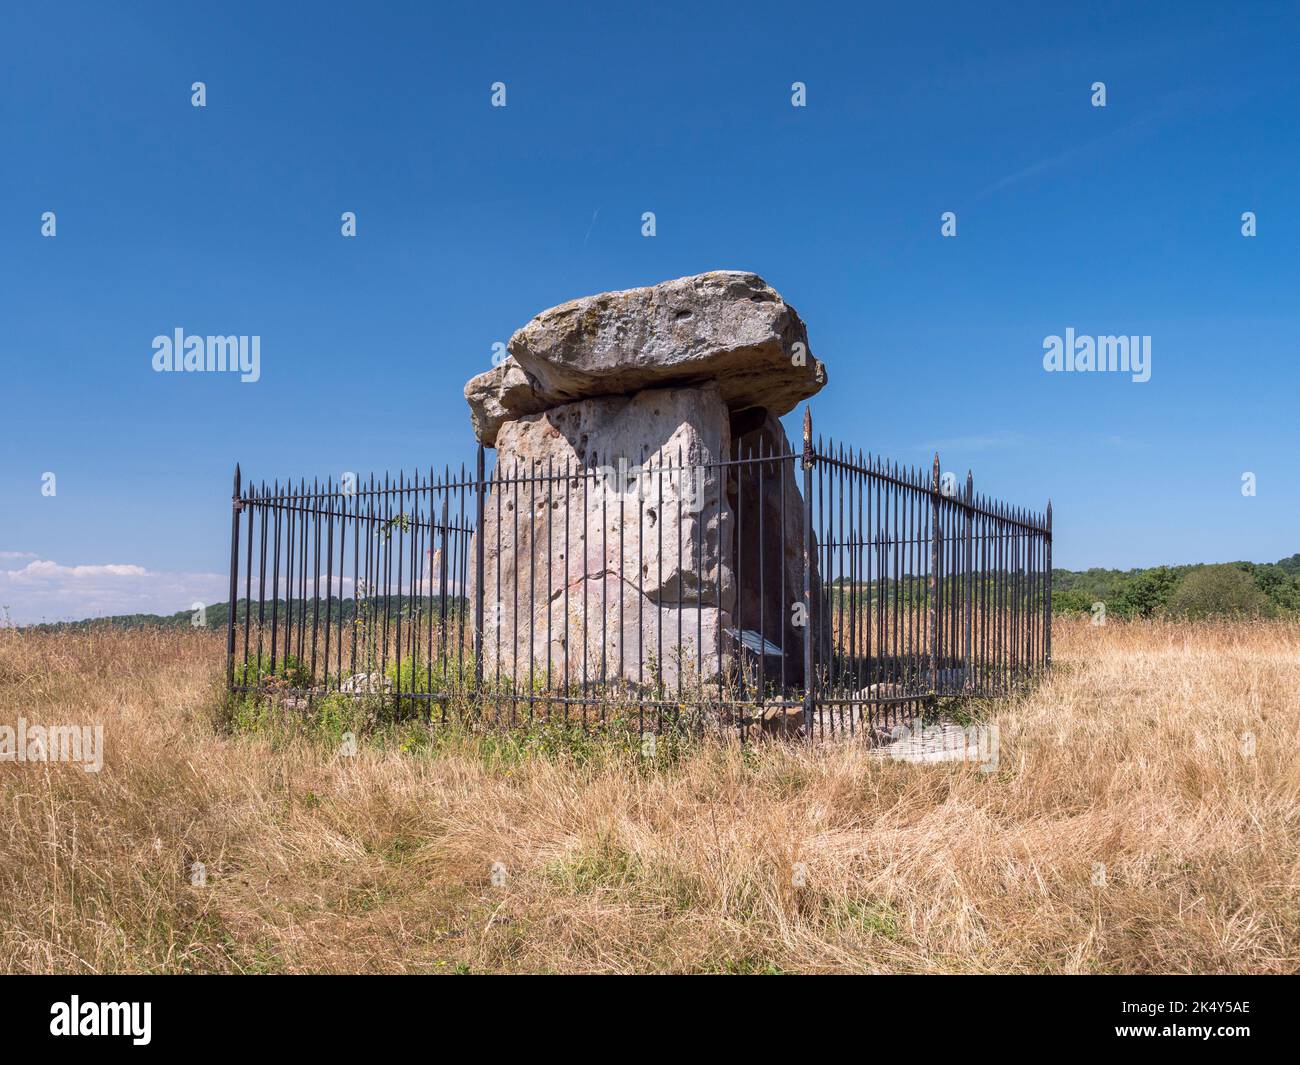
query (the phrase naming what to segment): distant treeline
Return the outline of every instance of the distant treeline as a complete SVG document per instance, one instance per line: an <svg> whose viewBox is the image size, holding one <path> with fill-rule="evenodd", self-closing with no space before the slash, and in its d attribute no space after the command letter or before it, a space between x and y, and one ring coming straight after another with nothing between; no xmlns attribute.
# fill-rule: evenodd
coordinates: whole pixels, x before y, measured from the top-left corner
<svg viewBox="0 0 1300 1065"><path fill-rule="evenodd" d="M1300 552L1276 563L1260 564L1248 562L1155 567L1128 571L1096 568L1084 571L1052 570L1053 607L1055 614L1092 614L1095 604L1104 604L1107 616L1122 618L1300 615L1300 556ZM122 628L155 627L225 629L229 615L226 603L207 606L197 626L195 610L184 610L171 615L137 614L27 626L34 631L50 631L108 626ZM385 616L395 617L399 611L419 610L421 617L454 618L469 605L464 596L439 597L390 597L362 599L362 614L381 622ZM282 625L291 606L296 624L305 605L308 625L317 611L322 624L326 620L327 600L278 601L278 620ZM886 581L887 595L905 602L927 600L924 576L896 582ZM879 587L838 577L830 582L844 601L850 596L862 605L881 594ZM333 623L354 621L358 609L354 599L328 599L329 618ZM248 604L242 599L236 603L236 622L242 626ZM268 601L262 607L265 624L271 623L272 603ZM253 603L255 622L259 604Z"/></svg>
<svg viewBox="0 0 1300 1065"><path fill-rule="evenodd" d="M95 627L134 628L153 627L226 629L230 610L226 603L207 605L201 615L196 610L184 610L171 615L135 614L26 626L36 631L79 630ZM291 608L293 621L296 627L304 610L309 627L315 615L323 625L328 617L332 624L353 621L357 615L357 605L354 599L331 597L318 600L266 601L261 607L261 620L269 627L274 613L277 624L284 624ZM438 596L386 597L379 596L362 599L361 606L362 615L382 623L385 616L394 618L402 611L419 611L421 617L438 619L443 616L443 598ZM446 597L445 616L453 620L467 600L463 597ZM236 624L242 627L248 608L247 600L239 599L236 605ZM252 605L254 626L259 621L259 605L255 600Z"/></svg>
<svg viewBox="0 0 1300 1065"><path fill-rule="evenodd" d="M1096 603L1104 604L1106 615L1121 618L1244 616L1283 616L1300 614L1300 553L1275 563L1263 564L1244 562L1202 565L1166 566L1128 570L1089 569L1081 572L1053 569L1053 608L1057 614L1091 613Z"/></svg>

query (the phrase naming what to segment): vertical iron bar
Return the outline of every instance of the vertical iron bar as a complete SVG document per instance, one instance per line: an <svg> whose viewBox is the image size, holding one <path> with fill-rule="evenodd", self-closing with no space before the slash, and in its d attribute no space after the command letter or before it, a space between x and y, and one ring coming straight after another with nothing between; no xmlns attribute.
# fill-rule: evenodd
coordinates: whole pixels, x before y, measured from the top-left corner
<svg viewBox="0 0 1300 1065"><path fill-rule="evenodd" d="M677 630L676 654L677 658L677 700L680 705L682 700L683 676L685 669L685 660L683 644L683 627L685 611L682 606L683 600L683 556L682 552L683 494L686 490L685 471L681 446L679 444L677 456L677 485L674 494L676 498L676 522L675 533L677 548ZM699 600L697 595L697 616L700 609ZM695 484L692 480L691 488L692 492ZM670 488L673 483L670 477Z"/></svg>
<svg viewBox="0 0 1300 1065"><path fill-rule="evenodd" d="M261 512L261 529L259 539L259 593L257 663L257 672L260 676L263 658L263 637L265 621L265 614L267 539L270 507L267 502L267 493L264 481L260 483L259 495L262 501Z"/></svg>
<svg viewBox="0 0 1300 1065"><path fill-rule="evenodd" d="M320 491L318 482L314 480L311 510L313 530L312 580L313 602L312 637L309 676L312 689L316 684L316 664L319 627L320 585L320 568L319 561L321 541Z"/></svg>
<svg viewBox="0 0 1300 1065"><path fill-rule="evenodd" d="M238 587L238 560L239 546L241 475L238 462L233 477L232 502L231 547L227 631L227 690L234 689L235 619L236 600ZM251 556L249 562L251 567Z"/></svg>
<svg viewBox="0 0 1300 1065"><path fill-rule="evenodd" d="M929 643L930 694L933 700L938 688L939 597L940 539L940 460L937 451L934 457L931 484L932 505L931 510L931 526L929 596Z"/></svg>
<svg viewBox="0 0 1300 1065"><path fill-rule="evenodd" d="M245 602L243 660L246 669L249 658L250 640L252 619L251 602L252 573L254 556L253 551L254 527L256 519L256 504L251 502L256 495L256 488L250 485L249 493L251 506L247 530L246 570L245 577Z"/></svg>
<svg viewBox="0 0 1300 1065"><path fill-rule="evenodd" d="M1044 623L1040 650L1041 654L1040 665L1046 671L1052 623L1050 604L1051 576L1049 562L1050 547L1047 532L1047 520L1045 511L1040 517L1039 529L1041 538L1042 592L1041 598L1044 615Z"/></svg>
<svg viewBox="0 0 1300 1065"><path fill-rule="evenodd" d="M278 596L279 584L279 567L282 525L281 521L282 505L279 495L278 480L272 488L276 502L273 539L272 614L269 669L274 672L277 659L279 600ZM261 671L260 666L258 673L260 686Z"/></svg>
<svg viewBox="0 0 1300 1065"><path fill-rule="evenodd" d="M759 666L758 705L762 707L766 698L766 650L768 629L766 613L765 546L764 481L764 438L760 432L757 445L757 488L755 500L753 505L757 521L758 533L757 555L759 618L757 631L759 635Z"/></svg>
<svg viewBox="0 0 1300 1065"><path fill-rule="evenodd" d="M963 581L963 639L962 660L964 672L964 682L963 687L969 689L972 685L973 671L972 652L973 572L973 533L974 525L973 502L973 473L968 469L965 497L965 541L963 565L964 570Z"/></svg>
<svg viewBox="0 0 1300 1065"><path fill-rule="evenodd" d="M334 533L333 512L334 503L332 477L328 483L327 523L326 550L327 554L325 638L324 643L323 687L328 691L332 620L332 601L331 597L333 577L333 537ZM319 562L316 567L319 571Z"/></svg>
<svg viewBox="0 0 1300 1065"><path fill-rule="evenodd" d="M786 597L790 590L786 585L786 500L788 480L787 475L787 458L784 434L780 434L777 444L777 471L779 479L779 508L778 525L780 537L778 574L780 614L776 620L780 634L781 658L780 698L783 703L789 699L787 669L787 646L788 608Z"/></svg>
<svg viewBox="0 0 1300 1065"><path fill-rule="evenodd" d="M805 735L810 745L813 740L813 720L815 712L815 686L813 657L812 574L813 557L812 538L812 471L814 462L811 436L812 428L810 409L806 404L803 425L803 489L804 501L803 558L803 597L805 606L803 659L804 663L804 697L803 704Z"/></svg>
<svg viewBox="0 0 1300 1065"><path fill-rule="evenodd" d="M481 688L483 676L483 641L484 568L485 555L484 532L485 488L484 475L485 463L484 446L480 443L477 448L475 488L476 492L475 568L474 639L475 681L476 689Z"/></svg>
<svg viewBox="0 0 1300 1065"><path fill-rule="evenodd" d="M553 539L554 477L554 457L547 459L546 488L544 503L546 514L546 594L544 602L546 611L546 645L545 684L548 700L543 704L548 717L551 710L549 698L552 693L552 605L554 545ZM534 565L537 558L534 553Z"/></svg>
<svg viewBox="0 0 1300 1065"><path fill-rule="evenodd" d="M562 683L564 717L567 725L569 714L569 654L571 639L571 623L569 605L569 572L571 547L570 536L570 514L571 492L577 485L572 476L573 472L572 460L566 460L564 479L564 540L563 607L561 637L563 650Z"/></svg>

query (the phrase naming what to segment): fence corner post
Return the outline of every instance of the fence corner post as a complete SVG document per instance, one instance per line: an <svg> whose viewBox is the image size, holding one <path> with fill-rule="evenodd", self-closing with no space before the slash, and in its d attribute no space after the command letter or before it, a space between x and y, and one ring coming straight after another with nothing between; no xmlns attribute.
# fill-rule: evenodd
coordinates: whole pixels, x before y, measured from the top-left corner
<svg viewBox="0 0 1300 1065"><path fill-rule="evenodd" d="M236 600L238 589L238 550L241 503L241 470L237 462L234 473L232 496L232 516L231 549L228 600L227 639L227 691L234 689L235 617L237 606Z"/></svg>
<svg viewBox="0 0 1300 1065"><path fill-rule="evenodd" d="M963 565L965 573L963 593L963 671L964 679L963 688L970 690L974 685L974 672L972 658L973 576L973 473L968 469L965 498L965 537Z"/></svg>
<svg viewBox="0 0 1300 1065"><path fill-rule="evenodd" d="M1052 503L1049 497L1046 510L1045 564L1047 592L1045 608L1045 665L1050 668L1051 662L1051 647L1053 612L1052 607L1052 591L1053 581L1052 558Z"/></svg>
<svg viewBox="0 0 1300 1065"><path fill-rule="evenodd" d="M481 441L477 448L476 474L475 577L474 628L474 674L476 694L481 690L483 674L484 582L484 531L483 527L485 510L485 450Z"/></svg>
<svg viewBox="0 0 1300 1065"><path fill-rule="evenodd" d="M813 561L812 534L812 471L814 460L812 441L812 424L810 408L806 403L803 422L803 452L802 456L804 513L803 518L803 598L805 609L803 640L804 686L803 713L806 739L811 744L813 737L813 721L815 710L815 677L813 655L812 565Z"/></svg>
<svg viewBox="0 0 1300 1065"><path fill-rule="evenodd" d="M929 691L932 704L937 699L938 683L939 604L940 524L940 484L941 470L939 454L936 450L933 461L931 485L931 525L928 591L928 609L929 668L930 678Z"/></svg>

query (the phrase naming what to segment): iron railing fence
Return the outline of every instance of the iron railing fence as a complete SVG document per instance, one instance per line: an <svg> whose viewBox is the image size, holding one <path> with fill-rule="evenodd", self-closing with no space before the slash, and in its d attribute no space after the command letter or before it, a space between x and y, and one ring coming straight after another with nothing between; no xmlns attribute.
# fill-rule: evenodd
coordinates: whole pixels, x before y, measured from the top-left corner
<svg viewBox="0 0 1300 1065"><path fill-rule="evenodd" d="M1041 515L975 494L969 471L963 483L941 472L938 454L931 469L906 467L820 440L813 450L813 473L809 504L821 537L817 567L825 589L821 610L831 620L829 649L818 659L809 724L816 732L853 731L860 720L895 722L941 700L1004 697L1031 680L1051 662L1051 504Z"/></svg>
<svg viewBox="0 0 1300 1065"><path fill-rule="evenodd" d="M1049 665L1051 652L1051 509L1035 514L975 495L969 473L961 487L939 469L907 468L812 438L807 414L803 452L743 437L731 459L678 451L637 459L593 455L562 463L488 463L480 446L475 469L295 484L244 483L236 467L232 520L227 681L238 697L274 696L300 709L339 696L383 701L393 711L444 722L458 716L505 727L536 720L660 732L673 727L739 733L775 729L812 738L889 727L948 700L1006 695Z"/></svg>

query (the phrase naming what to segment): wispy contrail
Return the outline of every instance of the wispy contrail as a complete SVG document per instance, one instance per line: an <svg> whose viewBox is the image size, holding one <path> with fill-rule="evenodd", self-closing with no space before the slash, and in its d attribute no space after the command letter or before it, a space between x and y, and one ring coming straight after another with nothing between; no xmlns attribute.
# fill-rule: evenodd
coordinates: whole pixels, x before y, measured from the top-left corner
<svg viewBox="0 0 1300 1065"><path fill-rule="evenodd" d="M977 193L973 199L977 200L1041 173L1065 164L1081 156L1091 153L1100 146L1121 138L1168 115L1174 108L1173 103L1168 103L1115 130L1051 156L1047 157L1005 176Z"/></svg>
<svg viewBox="0 0 1300 1065"><path fill-rule="evenodd" d="M594 227L595 222L601 208L598 207L594 212L591 222L584 238L584 248L586 247L591 232Z"/></svg>

